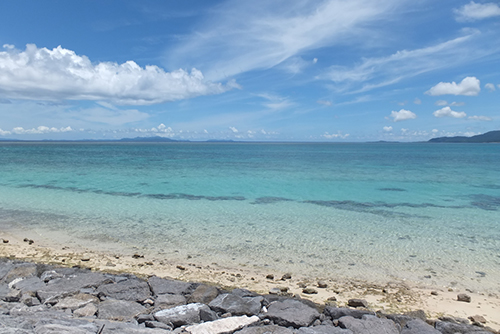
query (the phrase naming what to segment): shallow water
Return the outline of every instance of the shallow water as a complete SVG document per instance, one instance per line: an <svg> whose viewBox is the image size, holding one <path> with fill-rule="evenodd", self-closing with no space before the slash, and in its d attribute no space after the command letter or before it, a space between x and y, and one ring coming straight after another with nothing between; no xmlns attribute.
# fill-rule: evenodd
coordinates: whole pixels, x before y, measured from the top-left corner
<svg viewBox="0 0 500 334"><path fill-rule="evenodd" d="M195 143L143 144L66 143L4 144L0 145L0 224L56 232L63 231L73 237L139 248L163 257L185 259L189 255L195 261L206 263L216 262L231 266L247 266L305 273L320 277L349 277L371 280L406 279L430 284L455 285L490 291L500 291L500 172L500 145L472 144L391 144L387 143L355 144Z"/></svg>

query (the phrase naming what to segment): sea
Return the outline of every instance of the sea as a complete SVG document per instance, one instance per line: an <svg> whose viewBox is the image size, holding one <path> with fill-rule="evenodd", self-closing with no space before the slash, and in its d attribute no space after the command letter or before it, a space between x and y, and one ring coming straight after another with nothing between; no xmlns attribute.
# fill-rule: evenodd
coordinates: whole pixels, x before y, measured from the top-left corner
<svg viewBox="0 0 500 334"><path fill-rule="evenodd" d="M396 280L443 286L456 286L500 293L500 144L393 143L231 143L197 142L141 143L20 142L16 143L0 143L0 230L36 231L45 237L57 239L62 235L88 245L111 245L138 250L159 258L206 263L218 263L227 266L306 274L312 277L357 279L378 282Z"/></svg>

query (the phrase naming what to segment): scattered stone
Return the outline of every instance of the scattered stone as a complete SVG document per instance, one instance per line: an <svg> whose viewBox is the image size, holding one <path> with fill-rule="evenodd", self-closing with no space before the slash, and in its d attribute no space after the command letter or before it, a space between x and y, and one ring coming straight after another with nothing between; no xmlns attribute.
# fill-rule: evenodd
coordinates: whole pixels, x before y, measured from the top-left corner
<svg viewBox="0 0 500 334"><path fill-rule="evenodd" d="M464 293L462 293L457 295L457 301L470 303L471 301L471 297L468 295Z"/></svg>
<svg viewBox="0 0 500 334"><path fill-rule="evenodd" d="M35 242L34 241L30 239L28 242L29 245L31 245Z"/></svg>
<svg viewBox="0 0 500 334"><path fill-rule="evenodd" d="M438 291L431 291L431 295L438 296Z"/></svg>
<svg viewBox="0 0 500 334"><path fill-rule="evenodd" d="M83 262L87 262L90 261L90 257L85 257L81 258L82 263Z"/></svg>
<svg viewBox="0 0 500 334"><path fill-rule="evenodd" d="M356 307L361 307L368 308L368 303L366 300L362 299L349 299L348 302L348 306L358 308Z"/></svg>
<svg viewBox="0 0 500 334"><path fill-rule="evenodd" d="M144 258L144 255L142 255L135 253L137 254L133 254L132 257L133 258L135 259Z"/></svg>
<svg viewBox="0 0 500 334"><path fill-rule="evenodd" d="M325 282L323 281L319 281L317 282L318 288L327 288L328 286L329 285Z"/></svg>
<svg viewBox="0 0 500 334"><path fill-rule="evenodd" d="M281 293L281 289L276 287L275 288L271 288L269 291L269 294L275 295L279 295Z"/></svg>
<svg viewBox="0 0 500 334"><path fill-rule="evenodd" d="M289 273L285 273L282 277L281 280L284 280L282 281L289 279L293 278L291 277L293 276Z"/></svg>
<svg viewBox="0 0 500 334"><path fill-rule="evenodd" d="M473 315L475 316L470 316L468 319L473 323L478 323L485 324L487 322L485 318L483 316L479 315Z"/></svg>
<svg viewBox="0 0 500 334"><path fill-rule="evenodd" d="M171 331L172 329L172 327L168 325L161 322L155 321L154 320L150 321L149 320L144 322L146 328L157 328L166 330Z"/></svg>
<svg viewBox="0 0 500 334"><path fill-rule="evenodd" d="M176 268L182 271L185 271L187 269L183 266L179 265L177 265Z"/></svg>
<svg viewBox="0 0 500 334"><path fill-rule="evenodd" d="M266 279L273 280L274 280L274 275L272 274L268 274L267 276L266 274Z"/></svg>
<svg viewBox="0 0 500 334"><path fill-rule="evenodd" d="M5 239L2 239L2 242L6 244L9 243L9 240Z"/></svg>
<svg viewBox="0 0 500 334"><path fill-rule="evenodd" d="M316 294L319 292L313 288L309 287L307 287L305 288L301 291L305 294Z"/></svg>
<svg viewBox="0 0 500 334"><path fill-rule="evenodd" d="M153 314L156 320L166 324L172 324L174 328L184 325L190 325L198 323L201 321L200 314L200 309L208 309L207 305L199 303L190 304L179 306L169 309L159 311Z"/></svg>
<svg viewBox="0 0 500 334"><path fill-rule="evenodd" d="M199 324L191 326L186 327L185 330L190 333L195 334L213 334L232 333L235 331L258 322L259 318L256 316L249 317L247 316L241 316L237 317L232 317Z"/></svg>

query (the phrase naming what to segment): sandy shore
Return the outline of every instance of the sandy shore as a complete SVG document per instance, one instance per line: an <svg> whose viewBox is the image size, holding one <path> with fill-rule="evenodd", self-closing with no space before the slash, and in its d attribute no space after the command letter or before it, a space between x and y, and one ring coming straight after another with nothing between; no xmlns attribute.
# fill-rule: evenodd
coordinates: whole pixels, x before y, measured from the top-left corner
<svg viewBox="0 0 500 334"><path fill-rule="evenodd" d="M500 296L476 291L463 291L458 288L416 285L411 282L393 282L377 283L334 279L326 277L310 277L305 274L300 275L293 273L291 279L281 280L285 273L271 270L264 272L245 267L231 268L219 263L196 263L189 260L172 262L166 259L116 248L99 251L94 248L87 248L75 243L68 244L61 240L57 241L44 238L29 232L0 231L0 239L5 239L7 243L0 241L0 256L36 262L72 266L79 266L112 273L127 272L142 276L153 275L189 281L206 283L229 288L235 287L244 288L263 294L268 293L273 288L279 288L321 304L330 302L335 298L337 306L345 306L350 298L366 298L372 310L383 310L389 313L400 313L420 309L424 310L429 318L437 318L443 316L466 318L476 315L482 315L487 321L486 325L500 331ZM457 301L458 293L466 293L472 298L470 303ZM302 291L306 286L313 289L318 293L306 294ZM327 286L320 289L317 283L321 281ZM31 239L35 242L30 244L25 238Z"/></svg>

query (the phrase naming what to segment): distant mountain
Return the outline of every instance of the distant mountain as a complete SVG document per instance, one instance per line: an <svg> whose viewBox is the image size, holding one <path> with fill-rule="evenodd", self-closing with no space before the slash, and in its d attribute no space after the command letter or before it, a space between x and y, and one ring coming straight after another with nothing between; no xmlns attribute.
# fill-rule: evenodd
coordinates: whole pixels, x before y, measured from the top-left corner
<svg viewBox="0 0 500 334"><path fill-rule="evenodd" d="M500 130L492 131L482 134L470 137L461 136L449 137L442 137L430 139L429 142L438 143L500 143Z"/></svg>
<svg viewBox="0 0 500 334"><path fill-rule="evenodd" d="M127 138L123 138L118 141L122 142L178 142L178 140L174 140L174 139L156 136L152 137L143 137Z"/></svg>

